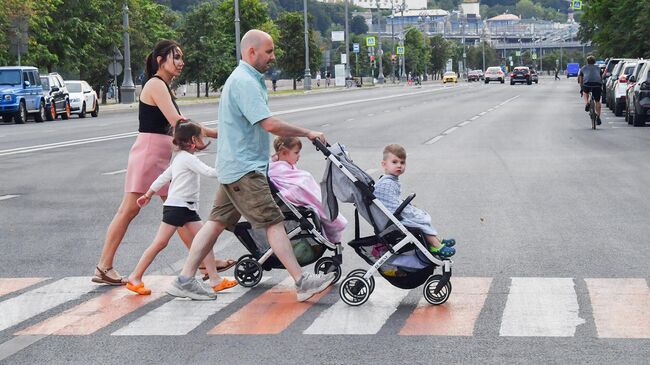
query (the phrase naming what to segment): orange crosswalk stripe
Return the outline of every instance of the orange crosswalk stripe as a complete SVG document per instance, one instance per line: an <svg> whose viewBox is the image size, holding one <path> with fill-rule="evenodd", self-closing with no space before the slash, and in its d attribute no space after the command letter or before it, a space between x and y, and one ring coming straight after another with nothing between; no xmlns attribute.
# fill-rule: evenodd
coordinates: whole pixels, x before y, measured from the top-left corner
<svg viewBox="0 0 650 365"><path fill-rule="evenodd" d="M277 334L283 331L305 312L322 297L330 291L331 287L320 293L314 296L305 302L297 302L295 289L293 286L293 279L289 278L273 288L268 290L225 320L207 333L212 335L219 334Z"/></svg>
<svg viewBox="0 0 650 365"><path fill-rule="evenodd" d="M2 296L25 288L48 279L49 278L0 278L0 296Z"/></svg>
<svg viewBox="0 0 650 365"><path fill-rule="evenodd" d="M430 304L423 298L413 313L409 316L399 334L404 335L427 335L450 336L472 336L474 331L475 323L485 303L492 280L491 278L475 277L452 277L452 294L446 303L436 306Z"/></svg>
<svg viewBox="0 0 650 365"><path fill-rule="evenodd" d="M124 287L117 287L97 297L80 304L64 312L16 333L16 335L34 335L38 334L49 335L89 335L145 305L166 295L165 290L170 283L173 277L169 276L146 276L144 280L147 286L152 289L152 295L140 296L128 290Z"/></svg>
<svg viewBox="0 0 650 365"><path fill-rule="evenodd" d="M650 291L645 279L620 278L622 279L603 278L605 279L585 279L589 293L593 310L593 314L599 338L650 338Z"/></svg>

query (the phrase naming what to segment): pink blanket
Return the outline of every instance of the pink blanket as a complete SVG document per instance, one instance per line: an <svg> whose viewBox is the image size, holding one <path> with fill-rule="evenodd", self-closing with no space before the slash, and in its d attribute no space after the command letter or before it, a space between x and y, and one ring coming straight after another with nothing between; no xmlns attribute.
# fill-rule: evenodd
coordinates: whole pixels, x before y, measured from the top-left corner
<svg viewBox="0 0 650 365"><path fill-rule="evenodd" d="M334 221L327 220L321 201L321 193L320 186L309 172L299 169L285 161L271 161L269 167L268 176L282 195L293 204L312 208L317 212L320 218L326 238L332 242L340 242L342 232L345 228L348 222L340 213Z"/></svg>

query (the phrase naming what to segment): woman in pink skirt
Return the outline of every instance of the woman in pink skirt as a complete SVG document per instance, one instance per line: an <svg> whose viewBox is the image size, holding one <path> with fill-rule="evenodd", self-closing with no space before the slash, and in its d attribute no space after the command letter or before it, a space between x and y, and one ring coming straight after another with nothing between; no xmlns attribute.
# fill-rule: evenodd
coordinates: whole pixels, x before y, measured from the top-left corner
<svg viewBox="0 0 650 365"><path fill-rule="evenodd" d="M131 221L136 217L140 210L136 202L139 197L146 192L152 183L170 164L173 149L172 138L172 131L178 121L187 119L181 115L169 86L173 78L179 76L184 66L182 50L176 42L169 40L159 41L147 58L145 69L146 82L140 95L139 108L139 134L129 153L123 198L118 210L108 228L101 256L92 281L112 285L122 285L126 283L117 271L113 269L113 259ZM216 129L203 128L203 134L208 137L217 138ZM188 247L191 243L190 236L179 229L179 235ZM164 201L167 195L167 186L156 192ZM222 267L232 266L233 260L222 261Z"/></svg>

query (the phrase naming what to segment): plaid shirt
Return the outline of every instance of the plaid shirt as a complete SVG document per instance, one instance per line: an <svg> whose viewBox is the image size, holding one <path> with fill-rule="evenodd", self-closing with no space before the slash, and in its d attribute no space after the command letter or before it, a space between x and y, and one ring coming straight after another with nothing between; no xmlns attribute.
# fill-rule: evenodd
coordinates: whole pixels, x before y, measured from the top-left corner
<svg viewBox="0 0 650 365"><path fill-rule="evenodd" d="M374 193L375 197L380 200L391 213L394 213L402 202L401 195L401 186L397 176L389 175L383 175L376 183ZM403 210L401 222L406 226L420 229L424 234L431 235L438 235L437 231L432 225L432 220L428 213L410 204Z"/></svg>

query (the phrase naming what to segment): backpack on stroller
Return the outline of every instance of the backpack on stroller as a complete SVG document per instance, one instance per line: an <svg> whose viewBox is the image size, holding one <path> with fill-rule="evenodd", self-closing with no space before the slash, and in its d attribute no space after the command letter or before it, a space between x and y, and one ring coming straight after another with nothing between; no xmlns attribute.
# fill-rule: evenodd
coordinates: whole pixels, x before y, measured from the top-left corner
<svg viewBox="0 0 650 365"><path fill-rule="evenodd" d="M323 235L319 217L317 213L309 208L295 206L280 193L270 180L268 181L271 192L276 202L284 214L285 218L284 225L293 248L294 253L300 266L305 266L316 262L314 269L315 273L328 273L332 272L336 273L334 283L341 278L342 248L341 243L332 243ZM239 284L245 287L253 287L261 281L264 270L269 271L273 269L284 269L284 267L274 254L268 242L265 229L253 229L249 222L240 222L235 225L234 234L250 254L243 255L238 260L234 271L234 275ZM334 256L322 257L327 250L334 251Z"/></svg>
<svg viewBox="0 0 650 365"><path fill-rule="evenodd" d="M407 228L400 223L400 215L403 210L414 198L416 194L411 194L394 212L390 212L373 194L374 182L372 178L353 163L344 147L339 144L326 147L316 139L314 143L327 159L327 167L321 184L324 208L330 216L336 216L338 212L338 201L354 203L355 207L355 239L348 243L371 267L367 270L357 269L350 272L339 286L340 297L347 305L358 306L366 302L374 289L374 279L373 274L377 272L393 285L405 289L412 289L424 284L423 293L428 302L435 305L443 304L449 297L451 292L451 274L452 260L440 257L429 252L423 234L417 230ZM360 238L359 214L373 226L374 235ZM433 274L439 266L442 274Z"/></svg>

